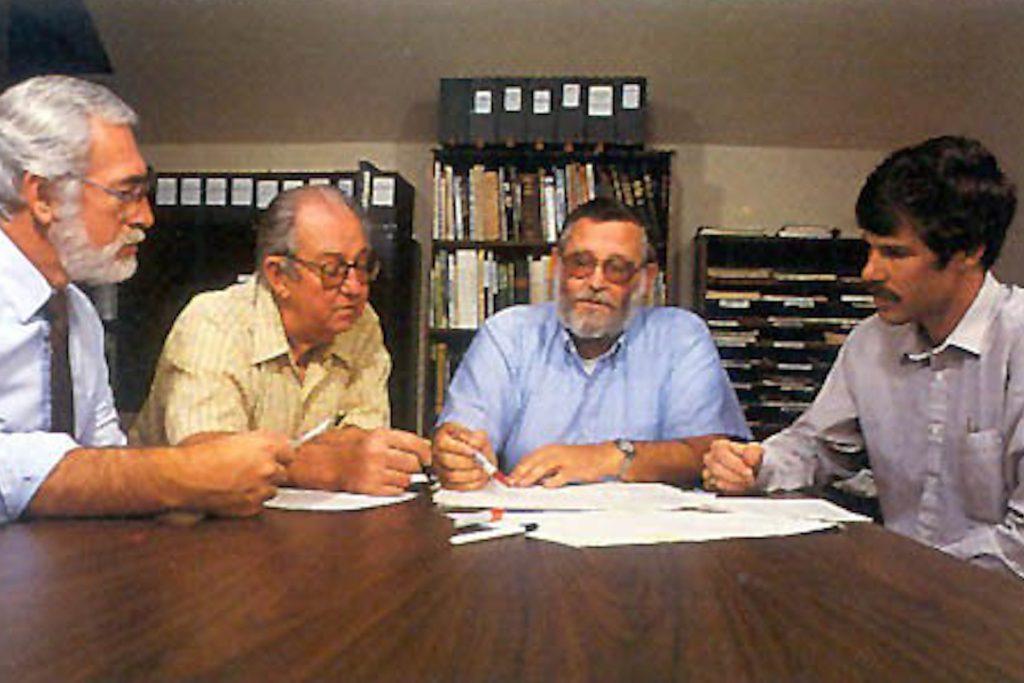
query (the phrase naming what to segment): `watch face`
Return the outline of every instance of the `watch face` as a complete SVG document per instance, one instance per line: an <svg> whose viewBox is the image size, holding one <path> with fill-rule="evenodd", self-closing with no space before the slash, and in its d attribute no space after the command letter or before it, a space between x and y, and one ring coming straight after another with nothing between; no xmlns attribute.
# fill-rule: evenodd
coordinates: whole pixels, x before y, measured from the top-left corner
<svg viewBox="0 0 1024 683"><path fill-rule="evenodd" d="M615 441L616 447L625 454L627 458L632 458L635 454L635 447L631 440L623 439L619 439Z"/></svg>

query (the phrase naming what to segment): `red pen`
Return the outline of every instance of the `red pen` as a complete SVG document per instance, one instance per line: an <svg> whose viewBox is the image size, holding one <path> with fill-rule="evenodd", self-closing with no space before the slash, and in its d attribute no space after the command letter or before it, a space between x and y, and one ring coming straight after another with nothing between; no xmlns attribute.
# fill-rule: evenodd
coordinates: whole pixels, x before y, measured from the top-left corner
<svg viewBox="0 0 1024 683"><path fill-rule="evenodd" d="M480 451L474 450L473 454L476 461L485 471L488 475L504 486L511 486L505 474L498 470L496 466L487 459Z"/></svg>

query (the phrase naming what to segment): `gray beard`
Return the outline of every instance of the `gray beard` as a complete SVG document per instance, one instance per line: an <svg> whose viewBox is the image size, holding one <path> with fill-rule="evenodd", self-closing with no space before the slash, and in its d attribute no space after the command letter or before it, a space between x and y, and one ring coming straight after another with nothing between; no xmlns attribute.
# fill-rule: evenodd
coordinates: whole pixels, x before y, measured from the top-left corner
<svg viewBox="0 0 1024 683"><path fill-rule="evenodd" d="M137 228L129 229L106 246L96 247L89 240L84 223L77 208L66 213L61 212L48 231L48 238L57 252L61 262L71 281L90 285L109 284L120 282L130 278L137 270L137 260L134 255L118 258L117 252L126 245L140 243L144 238L144 232Z"/></svg>
<svg viewBox="0 0 1024 683"><path fill-rule="evenodd" d="M558 317L563 326L567 328L574 337L587 340L611 338L620 335L629 325L643 304L646 279L646 274L642 273L640 281L631 293L626 302L625 314L619 319L614 319L602 324L595 323L588 320L581 319L574 314L571 303L563 295L561 285L555 287L555 304ZM557 281L561 283L561 273L559 270L556 274Z"/></svg>

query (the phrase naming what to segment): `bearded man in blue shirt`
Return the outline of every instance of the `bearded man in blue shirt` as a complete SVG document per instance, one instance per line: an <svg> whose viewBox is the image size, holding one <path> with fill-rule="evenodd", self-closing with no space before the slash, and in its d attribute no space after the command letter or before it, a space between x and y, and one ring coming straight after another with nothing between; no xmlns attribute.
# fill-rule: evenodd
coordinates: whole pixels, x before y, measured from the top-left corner
<svg viewBox="0 0 1024 683"><path fill-rule="evenodd" d="M642 306L656 272L643 222L628 208L605 198L578 207L568 217L554 253L557 301L545 304L513 307L491 317L477 334L456 373L434 435L433 464L444 487L467 490L483 487L490 479L475 453L509 471L508 481L514 486L549 486L614 479L692 484L699 478L704 453L716 437L749 438L749 431L707 328L695 314L676 308Z"/></svg>

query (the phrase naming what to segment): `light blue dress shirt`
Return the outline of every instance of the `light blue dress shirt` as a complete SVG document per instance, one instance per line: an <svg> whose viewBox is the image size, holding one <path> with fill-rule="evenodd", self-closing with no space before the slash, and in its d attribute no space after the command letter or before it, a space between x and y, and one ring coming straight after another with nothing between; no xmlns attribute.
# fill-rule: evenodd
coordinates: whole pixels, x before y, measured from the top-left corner
<svg viewBox="0 0 1024 683"><path fill-rule="evenodd" d="M593 444L621 438L643 441L662 441L713 434L749 439L749 430L705 324L696 315L678 308L641 308L622 336L588 374L567 331L558 320L554 304L511 307L490 318L476 335L454 377L438 425L452 420L487 432L495 451L503 455L503 466L509 470L530 452L549 444Z"/></svg>
<svg viewBox="0 0 1024 683"><path fill-rule="evenodd" d="M0 229L0 524L18 518L48 475L66 453L79 446L124 446L125 438L119 426L104 356L102 323L87 296L73 285L68 287L69 317L69 352L74 389L75 413L75 438L59 433L49 433L51 412L49 327L42 310L53 291L46 280Z"/></svg>

